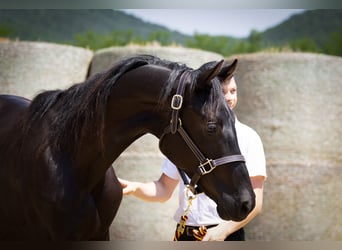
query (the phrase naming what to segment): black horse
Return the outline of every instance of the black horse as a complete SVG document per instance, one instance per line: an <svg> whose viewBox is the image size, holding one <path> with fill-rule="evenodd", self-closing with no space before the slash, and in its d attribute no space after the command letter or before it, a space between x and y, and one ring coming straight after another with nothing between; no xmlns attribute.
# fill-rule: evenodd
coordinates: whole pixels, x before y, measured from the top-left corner
<svg viewBox="0 0 342 250"><path fill-rule="evenodd" d="M36 96L32 102L22 97L6 95L0 96L0 195L2 199L0 207L0 239L15 240L109 240L109 228L115 216L122 198L122 190L111 164L134 140L149 132L160 139L160 150L190 176L194 176L193 186L197 185L218 204L219 215L224 219L243 220L253 208L255 203L255 196L249 180L248 173L238 146L234 124L234 115L225 102L219 82L232 70L230 65L223 67L223 61L206 63L196 70L191 69L184 65L159 59L145 55L122 59L111 68L65 90L45 91Z"/></svg>

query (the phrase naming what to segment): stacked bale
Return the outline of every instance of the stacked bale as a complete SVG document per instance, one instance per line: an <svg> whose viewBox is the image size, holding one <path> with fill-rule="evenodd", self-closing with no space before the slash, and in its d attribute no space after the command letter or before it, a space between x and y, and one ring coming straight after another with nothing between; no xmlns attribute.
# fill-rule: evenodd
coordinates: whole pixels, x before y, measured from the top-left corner
<svg viewBox="0 0 342 250"><path fill-rule="evenodd" d="M112 47L99 50L95 53L91 66L90 75L107 69L111 67L113 63L120 59L131 56L147 54L159 57L162 59L164 59L176 62L183 63L193 68L198 68L204 63L211 61L215 61L223 59L221 55L214 53L200 50L196 49L192 49L179 47L168 47L152 46L154 45L147 46L131 45L124 47Z"/></svg>
<svg viewBox="0 0 342 250"><path fill-rule="evenodd" d="M342 240L342 197L341 193L342 183L340 179L342 162L342 144L341 140L342 128L342 90L340 86L342 77L342 58L324 55L299 53L281 53L277 54L259 53L255 54L237 56L239 64L236 76L239 101L235 110L240 120L254 128L259 134L263 141L267 160L268 176L265 186L264 204L263 213L254 220L247 228L247 237L251 239L270 240Z"/></svg>
<svg viewBox="0 0 342 250"><path fill-rule="evenodd" d="M85 80L88 72L89 65L93 55L92 51L86 49L70 46L39 42L0 42L0 90L1 94L9 94L20 95L28 98L32 98L41 91L55 89L59 88L62 89L74 84Z"/></svg>
<svg viewBox="0 0 342 250"><path fill-rule="evenodd" d="M111 227L111 240L123 239L136 240L172 240L175 227L175 223L173 220L173 215L177 207L178 198L178 190L176 190L170 200L162 204L144 202L134 197L128 196L124 198L117 215ZM122 58L140 54L148 54L157 56L161 58L186 64L191 67L196 68L209 61L214 61L221 60L223 57L217 54L193 49L186 49L177 47L133 46L125 47L113 47L97 51L94 56L90 71L91 75L109 68L113 63ZM153 136L148 134L135 141L113 164L115 170L119 177L130 180L143 181L150 181L155 180L161 175L161 165L164 158L158 147L158 139Z"/></svg>

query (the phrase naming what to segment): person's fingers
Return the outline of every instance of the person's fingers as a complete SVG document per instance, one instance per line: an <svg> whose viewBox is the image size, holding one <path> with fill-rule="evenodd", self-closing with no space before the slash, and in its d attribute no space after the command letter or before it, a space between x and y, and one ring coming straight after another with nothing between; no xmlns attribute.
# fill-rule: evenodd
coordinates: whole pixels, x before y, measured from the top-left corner
<svg viewBox="0 0 342 250"><path fill-rule="evenodd" d="M202 240L202 236L199 231L200 230L193 229L193 234L195 238L197 241L201 241Z"/></svg>
<svg viewBox="0 0 342 250"><path fill-rule="evenodd" d="M194 229L193 230L193 234L196 239L196 240L201 241L202 241L207 232L207 228L205 226L201 226L198 230Z"/></svg>
<svg viewBox="0 0 342 250"><path fill-rule="evenodd" d="M122 179L118 178L119 181L121 185L124 196L125 195L132 193L132 188L129 181Z"/></svg>

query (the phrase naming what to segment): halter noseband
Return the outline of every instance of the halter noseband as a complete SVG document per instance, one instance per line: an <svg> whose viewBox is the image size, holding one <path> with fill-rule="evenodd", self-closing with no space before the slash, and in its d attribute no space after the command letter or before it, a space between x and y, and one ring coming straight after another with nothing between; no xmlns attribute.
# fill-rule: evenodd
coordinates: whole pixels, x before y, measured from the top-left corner
<svg viewBox="0 0 342 250"><path fill-rule="evenodd" d="M169 133L174 134L178 132L199 161L200 164L197 168L189 183L187 179L183 170L177 167L180 173L185 185L187 185L190 190L193 194L197 194L196 185L198 181L199 181L200 177L211 172L218 166L234 162L245 162L244 156L239 154L234 155L226 156L216 159L209 159L205 157L199 149L194 143L182 126L181 118L180 120L179 116L179 112L182 107L183 101L183 97L185 89L186 81L189 75L190 75L190 71L186 70L188 71L183 72L180 78L178 86L176 92L173 96L171 102L172 115L171 116L170 126L168 126L165 133Z"/></svg>

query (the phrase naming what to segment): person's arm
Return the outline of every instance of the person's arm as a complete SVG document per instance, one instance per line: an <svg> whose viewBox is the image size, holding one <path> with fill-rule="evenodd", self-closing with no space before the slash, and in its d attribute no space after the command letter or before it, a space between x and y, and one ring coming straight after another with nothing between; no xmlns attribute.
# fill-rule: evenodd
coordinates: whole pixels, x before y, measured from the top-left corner
<svg viewBox="0 0 342 250"><path fill-rule="evenodd" d="M256 176L250 178L256 197L256 203L255 207L245 219L239 222L231 221L225 221L219 224L218 226L214 227L208 229L203 241L222 241L229 235L243 227L251 221L256 215L260 213L262 209L263 197L263 185L265 178L264 176Z"/></svg>
<svg viewBox="0 0 342 250"><path fill-rule="evenodd" d="M168 200L171 196L177 185L179 181L169 177L163 173L157 181L147 182L146 183L130 181L118 178L123 189L123 195L132 195L145 201L156 202L164 202Z"/></svg>

